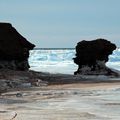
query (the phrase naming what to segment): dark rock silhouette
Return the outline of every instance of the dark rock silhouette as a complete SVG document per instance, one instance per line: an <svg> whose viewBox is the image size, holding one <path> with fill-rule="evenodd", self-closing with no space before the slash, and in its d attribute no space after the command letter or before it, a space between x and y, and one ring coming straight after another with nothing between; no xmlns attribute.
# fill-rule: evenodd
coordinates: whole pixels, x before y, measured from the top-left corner
<svg viewBox="0 0 120 120"><path fill-rule="evenodd" d="M79 74L77 73L82 74L105 74L103 73L110 74L111 72L111 70L105 66L105 64L108 60L109 59L108 57L111 53L112 55L113 50L117 49L116 48L116 45L107 40L103 39L99 38L101 39L91 40L93 41L88 41L84 40L78 43L77 42L76 51L76 56L77 57L73 58L75 63L78 65L78 70L73 74Z"/></svg>
<svg viewBox="0 0 120 120"><path fill-rule="evenodd" d="M28 70L29 66L28 61L29 54L29 50L31 50L36 46L34 45L29 42L22 36L18 33L14 27L9 23L0 23L0 68L5 68L17 70Z"/></svg>

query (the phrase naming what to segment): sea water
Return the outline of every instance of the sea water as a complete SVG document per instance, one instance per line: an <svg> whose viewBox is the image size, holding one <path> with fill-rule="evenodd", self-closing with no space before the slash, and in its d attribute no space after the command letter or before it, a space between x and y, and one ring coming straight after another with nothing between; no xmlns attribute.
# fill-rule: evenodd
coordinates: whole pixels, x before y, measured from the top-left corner
<svg viewBox="0 0 120 120"><path fill-rule="evenodd" d="M30 55L29 59L30 69L32 70L44 72L56 73L73 74L75 70L76 71L78 66L73 62L73 58L75 57L75 49L69 49L71 48L67 49L68 48L60 49L52 49L46 48L48 49L37 49L30 51ZM117 50L113 51L113 54L109 56L109 61L105 64L109 67L117 70L120 70L120 49L115 49Z"/></svg>

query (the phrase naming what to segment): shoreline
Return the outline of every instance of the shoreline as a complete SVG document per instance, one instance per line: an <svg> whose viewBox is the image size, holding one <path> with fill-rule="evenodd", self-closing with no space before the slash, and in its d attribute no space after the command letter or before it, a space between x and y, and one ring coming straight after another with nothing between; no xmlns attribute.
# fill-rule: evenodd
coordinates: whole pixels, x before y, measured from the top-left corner
<svg viewBox="0 0 120 120"><path fill-rule="evenodd" d="M59 86L73 86L78 84L79 85L82 87L88 86L92 86L97 85L97 86L101 85L105 85L120 84L120 76L115 76L95 75L77 75L59 74L55 74L47 73L32 71L33 70L27 71L18 71L3 69L1 70L0 71L0 89L1 93L3 92L7 92L9 90L16 90L17 88L20 89L28 89L32 87L41 87L39 88L46 86L54 86L52 87Z"/></svg>
<svg viewBox="0 0 120 120"><path fill-rule="evenodd" d="M114 119L116 120L120 118L119 116L120 112L116 109L119 109L120 91L120 78L118 77L116 78L112 76L107 77L99 76L77 76L61 74L54 74L38 72L30 71L18 71L4 70L0 72L2 79L0 79L0 80L7 79L7 82L11 82L7 85L10 87L5 90L7 91L2 92L0 96L0 119L5 120L9 119L18 120L34 120L32 119L41 120L55 120L53 119L62 120L67 120L65 119L74 120L79 120L80 118L83 120L88 120L90 119L95 120L99 120L103 119L105 120ZM111 111L107 112L105 111L109 108ZM17 86L21 84L21 86L17 87Z"/></svg>

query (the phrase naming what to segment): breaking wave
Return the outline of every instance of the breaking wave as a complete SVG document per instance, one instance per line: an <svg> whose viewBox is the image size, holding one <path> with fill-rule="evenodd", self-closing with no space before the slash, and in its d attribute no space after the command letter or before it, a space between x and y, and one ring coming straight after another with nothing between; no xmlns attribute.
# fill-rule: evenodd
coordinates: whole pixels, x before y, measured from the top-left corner
<svg viewBox="0 0 120 120"><path fill-rule="evenodd" d="M73 58L75 57L75 49L36 49L38 50L33 50L30 52L29 63L31 67L32 70L47 72L56 73L60 73L73 74L73 72L77 69L77 65L75 65L72 59ZM106 64L108 67L113 68L119 70L120 70L120 49L116 49L113 53L113 54L109 56L109 60Z"/></svg>

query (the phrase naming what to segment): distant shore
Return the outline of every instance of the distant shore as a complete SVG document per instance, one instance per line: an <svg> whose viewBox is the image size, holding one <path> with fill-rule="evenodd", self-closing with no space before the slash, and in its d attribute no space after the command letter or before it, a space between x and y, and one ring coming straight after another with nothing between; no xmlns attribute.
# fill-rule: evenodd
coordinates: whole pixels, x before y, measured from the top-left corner
<svg viewBox="0 0 120 120"><path fill-rule="evenodd" d="M35 48L32 50L74 50L76 48Z"/></svg>

